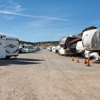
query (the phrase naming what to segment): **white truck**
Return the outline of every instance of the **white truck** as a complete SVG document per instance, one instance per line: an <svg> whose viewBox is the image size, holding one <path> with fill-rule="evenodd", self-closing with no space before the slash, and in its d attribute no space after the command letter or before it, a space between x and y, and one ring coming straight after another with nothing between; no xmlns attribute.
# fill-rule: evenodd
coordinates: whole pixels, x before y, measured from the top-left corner
<svg viewBox="0 0 100 100"><path fill-rule="evenodd" d="M13 57L11 56L17 57L19 54L19 39L18 38L6 37L6 35L0 35L0 51L1 49L0 54L0 59L3 59Z"/></svg>
<svg viewBox="0 0 100 100"><path fill-rule="evenodd" d="M28 44L23 44L21 48L20 47L20 52L23 53L30 53L34 51L33 46L34 45Z"/></svg>

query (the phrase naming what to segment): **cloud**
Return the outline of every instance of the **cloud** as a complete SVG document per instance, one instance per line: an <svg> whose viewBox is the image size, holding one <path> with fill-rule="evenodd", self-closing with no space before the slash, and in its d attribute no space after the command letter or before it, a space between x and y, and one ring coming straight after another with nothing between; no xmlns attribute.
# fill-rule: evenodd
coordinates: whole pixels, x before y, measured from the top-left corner
<svg viewBox="0 0 100 100"><path fill-rule="evenodd" d="M19 4L12 1L13 0L8 0L7 2L9 3L6 5L0 5L0 13L3 14L17 16L21 16L26 17L37 18L46 19L53 20L66 21L70 21L72 20L60 18L54 17L43 16L39 16L28 14L23 14L22 11L26 10L26 8L22 8L20 4L19 6ZM14 19L14 18L15 17L11 18ZM7 18L8 20L10 19L8 18ZM1 8L2 8L2 9L1 10Z"/></svg>
<svg viewBox="0 0 100 100"><path fill-rule="evenodd" d="M20 12L24 10L25 10L27 9L20 7L22 6L18 4L10 0L9 2L8 0L9 6L5 7L7 8L7 10L16 12Z"/></svg>
<svg viewBox="0 0 100 100"><path fill-rule="evenodd" d="M67 21L71 21L71 20L59 18L53 17L41 16L32 15L28 14L25 14L14 12L7 10L0 10L0 13L8 15L14 15L26 17L39 18L52 20Z"/></svg>
<svg viewBox="0 0 100 100"><path fill-rule="evenodd" d="M5 11L19 13L20 11L20 13L25 10L27 9L21 7L21 5L19 5L19 4L12 1L13 0L8 0L6 5L0 5L0 11ZM11 20L15 18L14 16L12 17L11 18L12 14L10 17L8 13L8 17L2 16L8 20Z"/></svg>

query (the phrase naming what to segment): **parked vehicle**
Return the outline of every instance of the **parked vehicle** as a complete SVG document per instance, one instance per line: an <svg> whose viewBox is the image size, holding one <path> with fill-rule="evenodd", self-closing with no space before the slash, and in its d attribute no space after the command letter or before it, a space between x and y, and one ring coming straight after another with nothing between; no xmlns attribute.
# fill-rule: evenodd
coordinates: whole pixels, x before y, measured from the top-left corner
<svg viewBox="0 0 100 100"><path fill-rule="evenodd" d="M17 38L7 37L6 40L6 58L10 58L12 56L18 56L19 54L19 39Z"/></svg>
<svg viewBox="0 0 100 100"><path fill-rule="evenodd" d="M83 46L85 49L85 50L89 51L88 56L89 54L88 58L89 57L92 55L93 57L93 54L97 55L99 55L94 58L99 59L100 59L100 29L93 29L91 30L90 30L83 32L82 41ZM86 56L86 51L85 53L85 58ZM92 54L91 55L91 53L92 53Z"/></svg>
<svg viewBox="0 0 100 100"><path fill-rule="evenodd" d="M59 44L57 47L56 45L56 53L58 53L60 48L61 48Z"/></svg>
<svg viewBox="0 0 100 100"><path fill-rule="evenodd" d="M52 46L50 46L48 47L47 48L51 53L52 49Z"/></svg>
<svg viewBox="0 0 100 100"><path fill-rule="evenodd" d="M94 29L90 30L83 32L82 41L83 47L87 50L100 51L100 29Z"/></svg>
<svg viewBox="0 0 100 100"><path fill-rule="evenodd" d="M52 46L52 52L56 52L56 46Z"/></svg>
<svg viewBox="0 0 100 100"><path fill-rule="evenodd" d="M2 59L7 58L11 58L9 57L15 56L15 57L19 55L19 39L18 38L6 37L6 35L0 35L0 52L1 50L0 57Z"/></svg>
<svg viewBox="0 0 100 100"><path fill-rule="evenodd" d="M23 53L30 53L34 51L33 49L33 45L29 44L23 44L23 45L20 51Z"/></svg>
<svg viewBox="0 0 100 100"><path fill-rule="evenodd" d="M6 45L6 35L0 35L0 59L2 59L6 58L6 47L5 49Z"/></svg>
<svg viewBox="0 0 100 100"><path fill-rule="evenodd" d="M82 39L80 38L78 39L74 39L70 42L69 43L69 54L72 55L76 55L74 56L79 55L85 54L84 53L85 50L82 44L82 40L81 42Z"/></svg>
<svg viewBox="0 0 100 100"><path fill-rule="evenodd" d="M85 50L83 46L82 41L78 41L76 45L76 51L80 53L83 53Z"/></svg>
<svg viewBox="0 0 100 100"><path fill-rule="evenodd" d="M74 39L79 39L79 37L76 37L75 35L72 35L68 37L63 37L60 39L59 45L60 45L61 49L59 49L59 53L63 55L69 55L70 49L69 47L70 45L69 44L72 40L74 40ZM61 50L61 51L60 51Z"/></svg>
<svg viewBox="0 0 100 100"><path fill-rule="evenodd" d="M59 54L61 55L65 55L69 54L68 50L66 53L66 49L65 49L61 47L60 47L58 51Z"/></svg>

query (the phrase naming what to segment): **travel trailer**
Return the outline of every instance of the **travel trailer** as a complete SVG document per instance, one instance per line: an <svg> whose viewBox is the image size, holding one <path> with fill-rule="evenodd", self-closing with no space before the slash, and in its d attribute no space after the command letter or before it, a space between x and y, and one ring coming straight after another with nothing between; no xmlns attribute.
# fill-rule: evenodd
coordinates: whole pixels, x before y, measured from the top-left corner
<svg viewBox="0 0 100 100"><path fill-rule="evenodd" d="M82 41L78 41L76 45L76 49L77 53L82 54L86 51L85 50L83 46Z"/></svg>
<svg viewBox="0 0 100 100"><path fill-rule="evenodd" d="M6 35L0 35L0 59L2 59L6 58Z"/></svg>
<svg viewBox="0 0 100 100"><path fill-rule="evenodd" d="M72 35L71 35L67 37L62 37L60 40L59 45L65 49L68 48L69 44L69 42L73 40L74 39L78 39L80 37L76 37Z"/></svg>
<svg viewBox="0 0 100 100"><path fill-rule="evenodd" d="M16 56L14 57L18 56L19 52L19 39L18 38L14 38L6 37L6 35L0 35L0 48L1 52L0 55L0 59L9 58L13 56Z"/></svg>
<svg viewBox="0 0 100 100"><path fill-rule="evenodd" d="M66 53L66 49L65 49L61 47L60 47L58 51L59 54L63 56L69 54L69 49Z"/></svg>
<svg viewBox="0 0 100 100"><path fill-rule="evenodd" d="M59 53L59 49L61 48L59 44L57 47L56 45L56 53Z"/></svg>
<svg viewBox="0 0 100 100"><path fill-rule="evenodd" d="M52 49L52 46L50 46L48 47L47 48L51 53Z"/></svg>
<svg viewBox="0 0 100 100"><path fill-rule="evenodd" d="M92 52L92 57L95 51L96 55L98 55L98 59L100 59L99 55L100 57L100 29L93 29L91 30L90 30L83 32L82 40L83 48L84 46L85 50L87 50L85 53L85 57L88 50L89 51L88 53L89 57L88 55L89 58ZM96 56L95 58L97 58ZM94 54L94 56L95 56L95 55Z"/></svg>
<svg viewBox="0 0 100 100"><path fill-rule="evenodd" d="M10 58L12 56L18 56L19 54L19 39L17 38L7 37L6 40L6 58Z"/></svg>

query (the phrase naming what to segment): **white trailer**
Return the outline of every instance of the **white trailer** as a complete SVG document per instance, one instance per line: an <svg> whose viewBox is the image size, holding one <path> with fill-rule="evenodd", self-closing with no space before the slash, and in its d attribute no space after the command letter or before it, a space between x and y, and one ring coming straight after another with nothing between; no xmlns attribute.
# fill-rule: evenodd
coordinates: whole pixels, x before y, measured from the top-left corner
<svg viewBox="0 0 100 100"><path fill-rule="evenodd" d="M82 41L78 41L76 45L76 49L77 53L84 53L85 51L85 50L82 44Z"/></svg>
<svg viewBox="0 0 100 100"><path fill-rule="evenodd" d="M69 53L65 51L67 50L65 49L61 47L60 47L58 51L59 54L62 55L67 55Z"/></svg>
<svg viewBox="0 0 100 100"><path fill-rule="evenodd" d="M83 47L84 47L86 51L85 52L85 57L87 58L87 55L90 55L88 57L93 57L97 60L100 60L100 29L93 29L91 30L90 30L83 32L82 41Z"/></svg>
<svg viewBox="0 0 100 100"><path fill-rule="evenodd" d="M0 59L9 58L12 56L18 56L19 52L19 40L16 38L7 38L6 35L0 35Z"/></svg>
<svg viewBox="0 0 100 100"><path fill-rule="evenodd" d="M19 55L19 39L17 38L7 37L6 40L6 49L5 47L6 53L6 58L10 58L11 56L15 56L15 57Z"/></svg>
<svg viewBox="0 0 100 100"><path fill-rule="evenodd" d="M54 46L52 46L52 52L56 52L56 47Z"/></svg>
<svg viewBox="0 0 100 100"><path fill-rule="evenodd" d="M100 50L100 29L94 29L90 30L83 32L82 41L83 47L87 50L93 50L97 51Z"/></svg>
<svg viewBox="0 0 100 100"><path fill-rule="evenodd" d="M6 35L0 35L0 59L2 59L6 58L6 52L5 48L6 46Z"/></svg>

